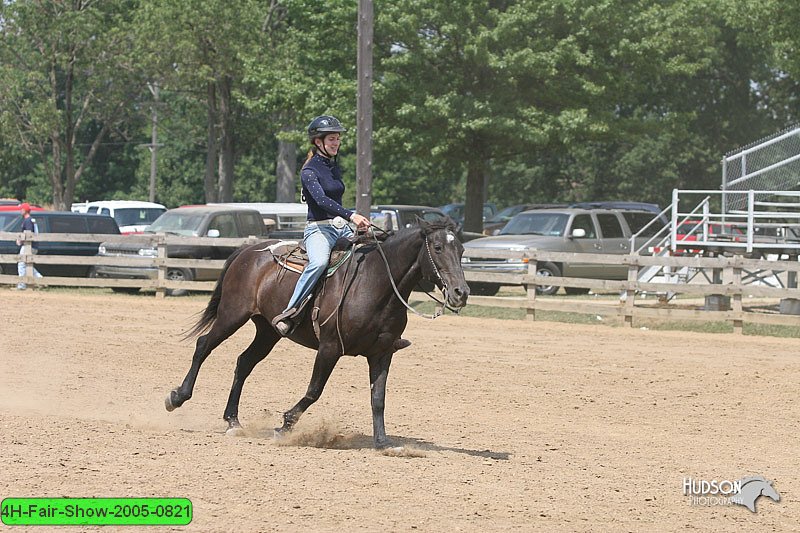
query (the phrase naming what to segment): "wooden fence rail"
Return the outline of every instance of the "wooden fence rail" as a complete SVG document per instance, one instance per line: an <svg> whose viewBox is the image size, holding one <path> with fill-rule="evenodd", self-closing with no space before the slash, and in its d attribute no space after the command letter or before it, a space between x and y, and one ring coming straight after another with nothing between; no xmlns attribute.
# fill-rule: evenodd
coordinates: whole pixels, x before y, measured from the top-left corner
<svg viewBox="0 0 800 533"><path fill-rule="evenodd" d="M527 274L510 274L465 272L468 281L496 283L522 287L527 296L470 296L470 304L525 309L528 319L534 320L537 310L570 312L615 317L631 326L641 317L674 320L730 321L735 331L741 332L744 322L800 326L800 315L744 310L743 297L771 298L796 305L786 306L792 309L800 308L800 290L796 286L797 274L800 270L800 262L747 259L741 256L725 257L675 257L599 254L579 254L531 250L521 251L492 251L468 251L465 256L472 258L493 258L520 259L527 262ZM0 275L0 284L15 284L21 280L16 274L16 264L21 258L28 267L24 281L33 286L64 286L156 289L156 296L163 297L168 289L185 289L199 291L212 291L215 285L214 281L175 281L167 279L166 272L170 267L222 269L224 260L167 258L167 245L219 245L232 247L262 241L258 238L236 239L173 236L164 234L115 236L109 235L42 234L0 232L0 241L23 240L23 254L0 254L0 262L13 272ZM120 242L154 246L157 250L156 257L57 256L31 253L33 242ZM87 265L108 265L159 269L157 279L128 279L53 277L33 278L31 267L46 264ZM586 264L601 264L627 267L627 280L615 280L538 276L536 266L539 261L562 263L576 261ZM675 283L638 281L639 269L657 266L679 269L686 267L717 272L720 283ZM710 296L731 297L730 310L710 311L669 304L654 305L641 297L642 293L654 294L667 292L685 296L706 297ZM599 302L586 299L537 296L536 285L554 285L590 289L596 292L618 292L621 296L620 302ZM743 283L743 273L750 271L788 272L789 287L773 287Z"/></svg>
<svg viewBox="0 0 800 533"><path fill-rule="evenodd" d="M141 288L156 289L156 297L163 297L169 289L204 291L213 291L215 281L179 281L167 279L166 273L169 268L177 268L221 270L225 260L172 258L167 256L167 246L172 245L197 245L235 247L260 242L266 239L256 237L238 238L187 237L174 235L156 234L126 235L86 234L44 234L0 232L0 241L22 241L22 254L0 254L0 263L6 267L0 278L0 284L15 284L22 281L33 286L66 286L120 288ZM123 243L155 247L157 252L155 257L122 256L116 257L90 256L50 255L32 253L35 242ZM158 269L156 279L121 279L93 277L84 278L53 276L34 278L32 267L45 264L98 266L103 265ZM13 275L20 260L26 262L26 276L22 279ZM8 269L12 269L12 274L5 274Z"/></svg>

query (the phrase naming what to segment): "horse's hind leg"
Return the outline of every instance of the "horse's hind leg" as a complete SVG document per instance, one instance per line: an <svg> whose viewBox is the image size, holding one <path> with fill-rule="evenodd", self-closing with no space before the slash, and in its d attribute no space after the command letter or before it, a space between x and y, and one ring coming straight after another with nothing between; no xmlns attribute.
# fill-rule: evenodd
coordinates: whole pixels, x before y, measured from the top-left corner
<svg viewBox="0 0 800 533"><path fill-rule="evenodd" d="M293 407L283 415L284 422L281 428L276 428L274 433L278 436L290 432L301 416L308 408L311 405L319 399L328 380L333 370L341 355L335 348L331 351L324 350L321 346L316 357L311 379L305 396Z"/></svg>
<svg viewBox="0 0 800 533"><path fill-rule="evenodd" d="M166 411L171 411L183 405L183 403L191 398L194 386L201 366L210 353L225 340L241 327L250 318L249 313L240 312L239 317L231 314L219 314L217 319L208 333L199 337L196 342L196 346L191 366L181 385L169 393L165 400Z"/></svg>
<svg viewBox="0 0 800 533"><path fill-rule="evenodd" d="M262 316L254 316L252 319L256 327L256 336L248 347L238 358L233 381L223 418L228 422L228 433L234 433L241 425L238 419L239 404L243 386L245 381L256 365L266 357L281 337L275 331Z"/></svg>

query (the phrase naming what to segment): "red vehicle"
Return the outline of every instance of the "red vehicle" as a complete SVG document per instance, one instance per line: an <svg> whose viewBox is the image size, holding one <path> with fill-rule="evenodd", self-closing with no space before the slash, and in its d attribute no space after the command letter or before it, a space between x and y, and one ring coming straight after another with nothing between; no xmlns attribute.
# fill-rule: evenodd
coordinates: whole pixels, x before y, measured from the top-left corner
<svg viewBox="0 0 800 533"><path fill-rule="evenodd" d="M709 222L706 223L707 233L704 234L704 226L702 220L686 220L678 226L676 234L676 248L672 255L694 255L701 254L708 248L691 248L682 244L684 243L700 241L705 242L713 241L722 243L727 242L742 242L746 240L746 233L739 225L731 223ZM653 250L654 253L658 253L664 249L656 246Z"/></svg>

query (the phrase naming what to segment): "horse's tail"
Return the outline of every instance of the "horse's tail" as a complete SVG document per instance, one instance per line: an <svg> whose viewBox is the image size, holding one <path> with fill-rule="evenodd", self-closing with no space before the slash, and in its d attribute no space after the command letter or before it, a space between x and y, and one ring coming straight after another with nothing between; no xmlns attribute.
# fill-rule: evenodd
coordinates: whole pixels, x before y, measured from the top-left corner
<svg viewBox="0 0 800 533"><path fill-rule="evenodd" d="M222 286L227 271L232 263L247 247L243 246L236 250L229 256L224 265L216 284L210 300L206 308L197 322L191 329L184 334L183 339L185 340L201 334L207 331L213 324L217 317L217 313L222 294Z"/></svg>

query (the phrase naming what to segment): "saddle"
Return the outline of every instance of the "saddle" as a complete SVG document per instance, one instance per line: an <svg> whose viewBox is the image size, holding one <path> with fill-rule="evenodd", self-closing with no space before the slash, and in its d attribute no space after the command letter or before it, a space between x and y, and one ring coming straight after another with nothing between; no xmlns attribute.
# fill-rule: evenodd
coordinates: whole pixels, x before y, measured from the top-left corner
<svg viewBox="0 0 800 533"><path fill-rule="evenodd" d="M332 276L351 256L355 249L362 245L345 238L339 238L335 244L331 252L328 269L319 281L312 292L294 308L288 310L275 317L272 322L274 326L280 320L290 319L295 323L295 327L301 320L307 309L309 303L314 300L323 285L326 278ZM282 241L266 247L262 251L270 251L274 261L278 264L280 268L300 274L308 264L309 259L305 247L299 241ZM314 306L311 313L315 335L319 338L320 332L319 315L319 307Z"/></svg>
<svg viewBox="0 0 800 533"><path fill-rule="evenodd" d="M266 248L270 251L275 262L282 268L299 274L303 272L308 263L308 255L303 243L296 241L281 241ZM346 238L339 238L335 244L330 255L329 265L324 277L330 277L346 262L359 245Z"/></svg>

